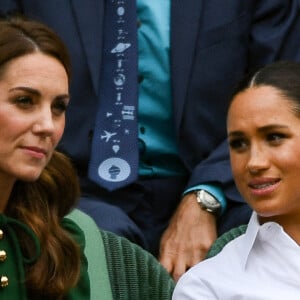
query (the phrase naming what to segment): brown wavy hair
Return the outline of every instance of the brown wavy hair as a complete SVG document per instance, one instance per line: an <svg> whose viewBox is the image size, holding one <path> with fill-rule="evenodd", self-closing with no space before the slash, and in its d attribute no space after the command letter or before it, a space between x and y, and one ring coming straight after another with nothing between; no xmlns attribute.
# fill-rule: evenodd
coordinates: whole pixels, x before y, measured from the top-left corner
<svg viewBox="0 0 300 300"><path fill-rule="evenodd" d="M69 159L61 153L55 151L50 161L41 174L38 180L33 182L16 181L4 214L21 221L30 227L39 239L41 247L41 254L35 263L31 265L25 271L27 291L30 299L62 299L69 289L75 286L78 281L80 272L80 255L79 246L72 238L68 232L64 230L61 224L63 218L74 206L79 196L79 186L76 173ZM64 67L70 80L70 61L67 49L59 37L48 27L38 22L18 17L11 17L7 19L0 19L0 74L5 71L6 63L18 57L35 52L40 52L56 58ZM28 255L34 253L31 239L19 232L23 252Z"/></svg>

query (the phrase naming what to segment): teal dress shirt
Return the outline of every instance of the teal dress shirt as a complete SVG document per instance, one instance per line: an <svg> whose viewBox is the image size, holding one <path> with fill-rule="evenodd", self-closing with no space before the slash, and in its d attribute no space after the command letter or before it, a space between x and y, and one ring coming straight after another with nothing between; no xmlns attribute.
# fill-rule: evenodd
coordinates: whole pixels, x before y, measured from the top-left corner
<svg viewBox="0 0 300 300"><path fill-rule="evenodd" d="M139 173L140 177L150 177L183 176L187 174L187 171L179 156L177 143L175 135L171 89L170 66L170 12L171 0L157 1L137 0L137 8L139 29L138 30L138 51L139 61L138 65L139 79L139 107L138 111L140 156ZM224 210L226 204L225 197L219 186L202 184L189 190L204 189L208 191L220 201Z"/></svg>

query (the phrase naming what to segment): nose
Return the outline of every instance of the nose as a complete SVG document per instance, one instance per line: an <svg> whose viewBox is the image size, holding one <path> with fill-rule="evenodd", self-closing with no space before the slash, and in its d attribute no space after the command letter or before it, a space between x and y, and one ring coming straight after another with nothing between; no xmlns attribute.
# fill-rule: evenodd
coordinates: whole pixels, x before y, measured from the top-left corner
<svg viewBox="0 0 300 300"><path fill-rule="evenodd" d="M252 145L251 148L248 161L247 166L248 171L252 174L254 174L264 170L268 169L269 165L269 162L267 150L262 146L256 145Z"/></svg>
<svg viewBox="0 0 300 300"><path fill-rule="evenodd" d="M53 134L55 127L54 123L53 114L50 107L46 107L42 109L37 113L35 121L33 125L33 129L32 129L34 133L43 136L50 136Z"/></svg>

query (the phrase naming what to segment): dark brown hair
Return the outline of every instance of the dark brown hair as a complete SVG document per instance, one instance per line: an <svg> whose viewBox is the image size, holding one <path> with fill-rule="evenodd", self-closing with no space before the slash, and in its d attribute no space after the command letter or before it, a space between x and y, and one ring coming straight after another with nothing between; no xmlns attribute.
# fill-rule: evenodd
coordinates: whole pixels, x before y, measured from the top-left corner
<svg viewBox="0 0 300 300"><path fill-rule="evenodd" d="M38 51L56 58L64 67L70 80L70 59L68 51L61 39L56 33L45 25L32 20L28 20L23 17L13 17L6 19L0 19L0 69L9 61L15 58Z"/></svg>
<svg viewBox="0 0 300 300"><path fill-rule="evenodd" d="M233 93L232 100L239 93L251 87L270 86L276 89L291 105L293 112L300 118L300 63L293 61L278 61L267 65L252 73L246 76L237 86Z"/></svg>
<svg viewBox="0 0 300 300"><path fill-rule="evenodd" d="M79 196L79 187L75 170L67 157L58 152L54 152L53 156L37 181L33 182L16 181L5 212L7 216L12 217L24 223L31 228L38 238L41 246L41 254L35 263L26 269L26 283L29 299L62 299L69 289L75 286L78 281L80 272L80 254L79 247L69 234L61 225L62 219L74 206ZM5 67L7 63L21 56L36 52L41 52L57 59L64 67L70 78L70 61L67 49L59 37L48 27L38 22L18 17L0 20L0 81L1 74L5 74ZM32 240L19 232L23 251L27 254L32 254Z"/></svg>

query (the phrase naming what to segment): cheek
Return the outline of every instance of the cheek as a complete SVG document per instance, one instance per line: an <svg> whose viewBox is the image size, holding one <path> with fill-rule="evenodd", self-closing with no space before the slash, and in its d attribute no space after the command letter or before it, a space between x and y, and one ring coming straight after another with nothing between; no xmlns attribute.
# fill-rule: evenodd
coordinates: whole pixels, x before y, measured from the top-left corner
<svg viewBox="0 0 300 300"><path fill-rule="evenodd" d="M235 182L237 186L240 186L245 174L246 170L246 166L245 157L244 159L241 155L231 154L230 156L231 166L233 177Z"/></svg>
<svg viewBox="0 0 300 300"><path fill-rule="evenodd" d="M17 117L15 118L2 117L0 114L0 137L1 145L4 142L13 142L17 138L23 134L28 130L28 126L27 122L23 120L19 120ZM14 115L9 113L8 116Z"/></svg>
<svg viewBox="0 0 300 300"><path fill-rule="evenodd" d="M238 155L234 153L230 153L230 160L232 172L234 176L238 176L244 169L245 171L244 165L244 161L243 157L240 156L242 155Z"/></svg>
<svg viewBox="0 0 300 300"><path fill-rule="evenodd" d="M288 178L289 182L294 183L299 187L300 169L300 154L294 153L288 157L285 154L281 161L277 160L276 165L276 166L279 170L282 177L284 178Z"/></svg>
<svg viewBox="0 0 300 300"><path fill-rule="evenodd" d="M278 171L283 177L290 176L292 177L291 180L300 178L300 148L298 144L294 144L289 147L285 147L283 148L279 151L273 152L272 159L272 163L273 167L277 169Z"/></svg>
<svg viewBox="0 0 300 300"><path fill-rule="evenodd" d="M62 137L63 133L64 133L65 123L65 119L64 117L62 121L61 119L61 121L57 123L55 133L53 135L53 143L55 147L56 147Z"/></svg>

